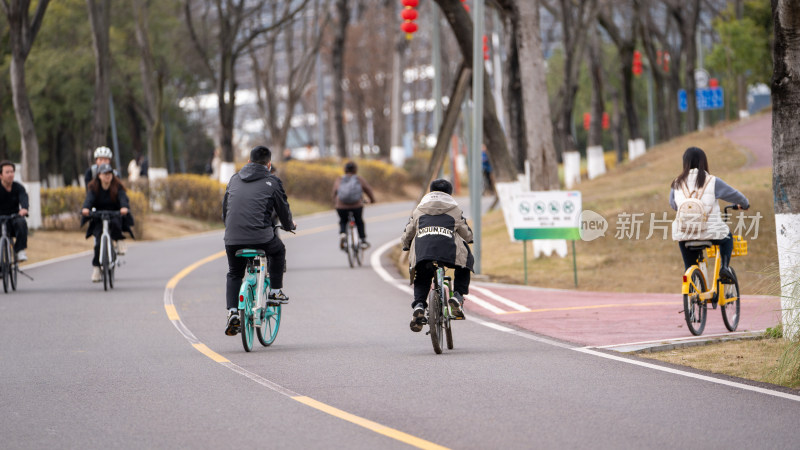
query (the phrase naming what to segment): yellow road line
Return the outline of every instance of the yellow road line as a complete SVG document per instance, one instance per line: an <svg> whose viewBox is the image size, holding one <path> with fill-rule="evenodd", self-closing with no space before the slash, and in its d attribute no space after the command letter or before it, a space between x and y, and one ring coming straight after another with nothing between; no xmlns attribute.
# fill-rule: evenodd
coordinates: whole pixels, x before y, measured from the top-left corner
<svg viewBox="0 0 800 450"><path fill-rule="evenodd" d="M308 406L354 424L391 438L421 449L446 449L448 448L425 440L360 417L346 412L326 404L305 396L294 396L293 399Z"/></svg>
<svg viewBox="0 0 800 450"><path fill-rule="evenodd" d="M226 362L230 361L224 357L213 351L204 344L200 343L195 344L191 345L200 352L216 362L221 363Z"/></svg>
<svg viewBox="0 0 800 450"><path fill-rule="evenodd" d="M355 415L323 403L306 396L289 396L294 400L325 413L377 433L421 449L447 449L447 448ZM179 329L183 325L176 308L172 303L172 292L178 283L190 273L202 265L225 256L226 252L222 251L195 262L179 272L169 280L166 286L167 293L164 307L169 319L174 322ZM191 343L193 347L201 353L217 363L226 363L227 367L235 366L228 359L212 350L203 343ZM299 236L316 233L326 230L335 229L339 225L327 225L301 231L295 234ZM386 218L399 217L398 213L381 217ZM276 385L272 382L264 380L271 385ZM291 237L291 233L284 236Z"/></svg>

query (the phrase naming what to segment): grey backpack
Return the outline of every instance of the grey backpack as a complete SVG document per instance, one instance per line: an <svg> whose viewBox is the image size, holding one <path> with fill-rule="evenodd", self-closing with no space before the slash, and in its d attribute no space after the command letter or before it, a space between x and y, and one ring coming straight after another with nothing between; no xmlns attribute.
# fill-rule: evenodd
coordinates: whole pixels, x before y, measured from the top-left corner
<svg viewBox="0 0 800 450"><path fill-rule="evenodd" d="M354 204L359 202L362 198L363 192L361 184L356 175L344 175L341 180L337 192L338 197L341 202L345 204Z"/></svg>

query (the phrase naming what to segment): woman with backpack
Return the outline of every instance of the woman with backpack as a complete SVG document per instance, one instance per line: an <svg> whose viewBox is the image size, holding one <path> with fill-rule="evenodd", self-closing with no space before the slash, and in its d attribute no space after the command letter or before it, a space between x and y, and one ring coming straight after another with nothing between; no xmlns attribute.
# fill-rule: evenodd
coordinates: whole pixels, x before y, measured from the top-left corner
<svg viewBox="0 0 800 450"><path fill-rule="evenodd" d="M357 166L355 162L350 161L345 164L344 169L344 175L335 181L332 192L336 210L339 216L340 238L340 248L346 249L346 228L349 217L349 212L353 213L362 248L367 249L370 245L366 240L365 226L363 220L363 194L367 195L371 203L375 203L373 192L371 187L366 180L357 174Z"/></svg>
<svg viewBox="0 0 800 450"><path fill-rule="evenodd" d="M733 240L727 224L723 220L718 202L719 199L735 204L742 210L746 210L750 207L748 198L719 178L710 174L706 154L699 147L689 147L683 155L683 170L672 182L670 196L670 206L678 212L672 226L672 239L677 241L684 261L685 269L696 263L700 251L686 249L685 241L707 240L719 246L721 258L720 280L724 283L733 283L733 278L729 267L733 246Z"/></svg>

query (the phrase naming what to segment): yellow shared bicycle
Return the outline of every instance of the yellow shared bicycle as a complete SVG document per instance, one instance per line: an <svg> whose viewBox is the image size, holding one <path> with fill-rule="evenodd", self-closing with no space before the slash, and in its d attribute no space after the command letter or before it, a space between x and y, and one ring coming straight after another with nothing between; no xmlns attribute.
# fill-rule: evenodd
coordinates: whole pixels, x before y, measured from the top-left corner
<svg viewBox="0 0 800 450"><path fill-rule="evenodd" d="M729 266L733 277L733 284L723 284L720 280L721 256L717 245L707 241L686 241L685 245L687 249L701 251L696 263L688 268L683 275L682 287L684 314L687 325L691 333L696 336L701 335L705 327L708 303L712 304L713 309L720 307L724 324L729 331L735 331L739 322L741 300L738 279L733 268ZM743 240L741 236L733 236L733 248L732 257L747 255L747 241ZM706 260L715 257L713 272L709 273ZM729 209L739 209L734 205L724 207L726 216Z"/></svg>

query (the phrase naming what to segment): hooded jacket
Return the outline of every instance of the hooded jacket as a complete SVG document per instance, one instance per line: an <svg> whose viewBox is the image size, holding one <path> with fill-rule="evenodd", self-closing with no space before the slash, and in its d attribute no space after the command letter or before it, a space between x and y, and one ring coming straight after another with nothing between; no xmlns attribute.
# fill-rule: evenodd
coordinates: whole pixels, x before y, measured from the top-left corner
<svg viewBox="0 0 800 450"><path fill-rule="evenodd" d="M401 243L404 249L410 249L409 259L411 280L413 281L416 265L423 262L437 261L449 267L467 268L472 271L474 260L468 245L473 239L473 234L467 223L459 206L452 196L442 192L435 191L426 194L413 212L401 237Z"/></svg>
<svg viewBox="0 0 800 450"><path fill-rule="evenodd" d="M294 229L292 217L287 198L280 180L275 176L269 173L266 167L260 164L248 163L237 173L232 176L227 186L222 205L222 217L225 224L224 241L226 245L259 244L269 242L275 237L273 216L274 212L283 229L289 231Z"/></svg>

